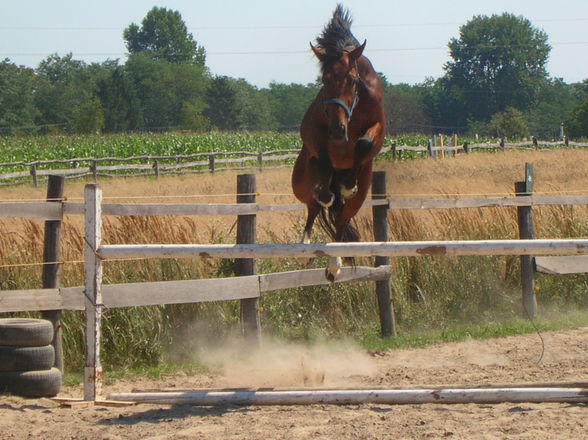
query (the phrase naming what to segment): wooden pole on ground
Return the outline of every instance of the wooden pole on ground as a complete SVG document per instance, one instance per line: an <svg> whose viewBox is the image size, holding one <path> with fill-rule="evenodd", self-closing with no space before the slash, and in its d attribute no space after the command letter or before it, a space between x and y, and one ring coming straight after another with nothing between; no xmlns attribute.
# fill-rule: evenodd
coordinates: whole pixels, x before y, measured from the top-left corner
<svg viewBox="0 0 588 440"><path fill-rule="evenodd" d="M521 265L522 291L522 302L525 314L529 319L535 319L537 315L537 304L535 292L534 265L533 256L529 255L521 255L520 259ZM519 206L517 208L519 231L519 235L520 239L535 239L535 231L532 210L532 206ZM515 192L517 196L524 196L533 195L534 173L533 164L526 163L525 170L525 181L515 182Z"/></svg>
<svg viewBox="0 0 588 440"><path fill-rule="evenodd" d="M259 344L261 338L260 327L259 304L259 298L241 299L241 319L244 335L252 344ZM237 244L254 244L256 241L256 214L251 215L239 215L237 222ZM255 174L245 174L237 176L237 203L256 203L256 178ZM235 264L235 276L245 276L257 274L257 267L255 258L237 258Z"/></svg>
<svg viewBox="0 0 588 440"><path fill-rule="evenodd" d="M391 296L390 277L386 280L380 281L376 281L376 290L381 328L381 333L383 337L396 336L396 331ZM380 242L388 242L388 222L387 220L388 206L381 205L372 207L374 234L374 240ZM373 173L372 188L372 199L385 199L387 196L386 187L387 180L385 171L377 171ZM375 267L390 265L390 257L384 256L375 256Z"/></svg>
<svg viewBox="0 0 588 440"><path fill-rule="evenodd" d="M183 404L208 406L227 405L299 405L322 404L342 405L373 404L431 404L502 403L506 402L517 403L567 402L588 403L588 387L558 388L523 387L525 388L439 388L417 389L372 389L338 390L224 390L149 392L125 393L109 395L111 400L158 404Z"/></svg>
<svg viewBox="0 0 588 440"><path fill-rule="evenodd" d="M103 306L101 286L102 282L102 261L97 252L101 244L102 226L102 214L101 210L102 198L102 191L98 184L88 184L85 188L85 271L86 275L85 282L86 342L86 357L84 375L84 401L96 401L101 393L102 371L100 352L102 310Z"/></svg>
<svg viewBox="0 0 588 440"><path fill-rule="evenodd" d="M43 258L42 285L43 289L49 289L58 288L60 283L60 266L59 262L61 257L60 242L62 219L58 220L49 220L45 221L44 230L44 245ZM51 344L54 348L55 354L54 366L62 372L64 371L63 364L62 330L61 325L62 310L50 310L48 311L42 311L42 318L48 320L52 323L54 331L53 339ZM50 175L48 179L47 196L47 201L61 203L63 199L64 191L64 182L65 180L63 176Z"/></svg>

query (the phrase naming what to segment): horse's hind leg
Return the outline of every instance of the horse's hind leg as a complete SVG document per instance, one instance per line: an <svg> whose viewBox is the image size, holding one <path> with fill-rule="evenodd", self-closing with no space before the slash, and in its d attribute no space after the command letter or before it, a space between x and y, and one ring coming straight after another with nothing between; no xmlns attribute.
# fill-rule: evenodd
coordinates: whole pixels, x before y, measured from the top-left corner
<svg viewBox="0 0 588 440"><path fill-rule="evenodd" d="M303 233L300 242L304 244L310 243L310 236L313 225L316 218L322 208L315 200L307 204L307 218Z"/></svg>

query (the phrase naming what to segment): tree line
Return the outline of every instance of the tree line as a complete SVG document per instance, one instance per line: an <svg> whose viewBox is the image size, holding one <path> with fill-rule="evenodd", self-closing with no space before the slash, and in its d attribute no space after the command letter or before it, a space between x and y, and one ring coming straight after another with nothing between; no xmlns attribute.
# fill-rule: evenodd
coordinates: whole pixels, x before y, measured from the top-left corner
<svg viewBox="0 0 588 440"><path fill-rule="evenodd" d="M155 7L148 12L140 25L132 23L124 31L123 36L128 52L127 61L112 60L89 64L73 58L72 54L47 56L36 68L21 67L6 59L0 62L0 135L59 133L79 133L181 130L297 130L306 109L320 88L320 81L306 85L274 83L265 88L258 88L241 79L212 74L206 66L206 52L188 31L178 11ZM451 59L444 67L445 74L439 79L430 78L419 84L391 84L383 73L389 134L418 133L455 133L499 137L519 138L533 135L546 139L559 137L562 122L569 137L588 137L588 80L570 85L561 79L549 77L545 67L551 50L546 34L524 17L505 13L500 15L474 17L460 28L459 37L451 39L448 44Z"/></svg>

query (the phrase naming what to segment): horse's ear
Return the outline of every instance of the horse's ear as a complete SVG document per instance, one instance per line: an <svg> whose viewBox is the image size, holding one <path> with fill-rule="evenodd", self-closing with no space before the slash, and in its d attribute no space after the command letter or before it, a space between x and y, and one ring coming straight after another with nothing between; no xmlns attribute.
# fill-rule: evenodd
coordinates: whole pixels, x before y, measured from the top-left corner
<svg viewBox="0 0 588 440"><path fill-rule="evenodd" d="M353 62L357 60L362 54L365 48L367 41L368 40L364 40L364 43L360 46L357 47L352 51L349 54L350 61Z"/></svg>
<svg viewBox="0 0 588 440"><path fill-rule="evenodd" d="M314 44L310 43L310 46L316 57L322 62L324 59L326 55L326 50L312 45Z"/></svg>

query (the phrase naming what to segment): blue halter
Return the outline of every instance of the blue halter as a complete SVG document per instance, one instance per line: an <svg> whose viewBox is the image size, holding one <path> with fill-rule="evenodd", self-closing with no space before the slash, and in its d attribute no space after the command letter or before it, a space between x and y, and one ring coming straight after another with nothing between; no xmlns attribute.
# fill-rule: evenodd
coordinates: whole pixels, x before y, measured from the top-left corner
<svg viewBox="0 0 588 440"><path fill-rule="evenodd" d="M345 102L338 98L333 98L325 100L324 103L325 106L329 104L336 104L342 107L345 111L349 120L351 117L356 106L359 100L358 96L356 95L351 108L349 108L349 107Z"/></svg>

